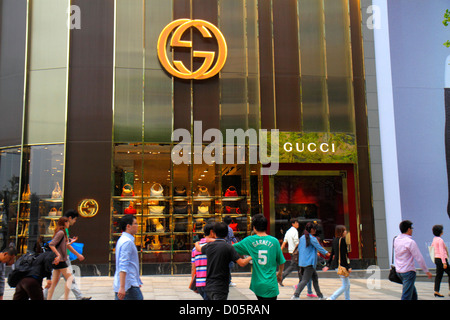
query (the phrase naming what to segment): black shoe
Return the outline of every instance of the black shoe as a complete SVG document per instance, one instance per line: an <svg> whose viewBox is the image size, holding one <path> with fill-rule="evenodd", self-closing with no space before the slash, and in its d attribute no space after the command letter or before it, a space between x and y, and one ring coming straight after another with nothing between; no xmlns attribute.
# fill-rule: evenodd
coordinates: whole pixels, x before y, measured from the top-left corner
<svg viewBox="0 0 450 320"><path fill-rule="evenodd" d="M91 297L83 297L79 300L90 300L93 298Z"/></svg>

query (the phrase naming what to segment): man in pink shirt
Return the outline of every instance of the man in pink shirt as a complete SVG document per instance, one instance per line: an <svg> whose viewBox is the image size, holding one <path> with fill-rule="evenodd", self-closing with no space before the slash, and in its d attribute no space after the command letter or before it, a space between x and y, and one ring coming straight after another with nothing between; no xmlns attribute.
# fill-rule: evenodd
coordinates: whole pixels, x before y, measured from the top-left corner
<svg viewBox="0 0 450 320"><path fill-rule="evenodd" d="M415 260L416 260L422 269L430 279L432 275L429 271L426 265L423 257L416 243L412 238L413 227L412 226L412 221L406 220L400 223L399 227L402 234L394 239L394 244L395 264L396 270L403 283L402 300L417 300L418 298L415 286L416 275Z"/></svg>

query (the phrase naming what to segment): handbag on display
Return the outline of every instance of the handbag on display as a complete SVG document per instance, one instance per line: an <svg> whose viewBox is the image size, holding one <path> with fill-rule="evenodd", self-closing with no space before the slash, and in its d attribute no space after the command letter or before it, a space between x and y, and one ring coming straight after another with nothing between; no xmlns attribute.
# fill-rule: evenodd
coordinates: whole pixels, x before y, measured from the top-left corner
<svg viewBox="0 0 450 320"><path fill-rule="evenodd" d="M178 206L174 206L173 210L173 214L188 214L188 206L186 205L176 205Z"/></svg>
<svg viewBox="0 0 450 320"><path fill-rule="evenodd" d="M146 224L146 232L164 232L164 227L161 223L159 219L155 218L150 218L152 219L147 219Z"/></svg>
<svg viewBox="0 0 450 320"><path fill-rule="evenodd" d="M133 189L133 187L129 184L125 184L122 189L122 195L120 196L127 197L133 196L135 195Z"/></svg>
<svg viewBox="0 0 450 320"><path fill-rule="evenodd" d="M164 189L161 184L157 183L154 183L150 189L150 196L155 197L162 197L163 195Z"/></svg>
<svg viewBox="0 0 450 320"><path fill-rule="evenodd" d="M207 187L203 186L200 186L199 189L198 196L201 197L209 197L210 195Z"/></svg>
<svg viewBox="0 0 450 320"><path fill-rule="evenodd" d="M339 239L338 256L338 267L337 274L341 276L347 277L349 276L349 272L346 267L341 266L341 256L340 251L341 240L342 238Z"/></svg>
<svg viewBox="0 0 450 320"><path fill-rule="evenodd" d="M178 186L174 188L174 196L177 197L183 197L187 195L187 192L185 187L183 186Z"/></svg>
<svg viewBox="0 0 450 320"><path fill-rule="evenodd" d="M29 184L28 184L25 190L22 194L22 200L25 201L31 200L30 199L30 188Z"/></svg>
<svg viewBox="0 0 450 320"><path fill-rule="evenodd" d="M236 188L234 186L230 186L225 192L225 197L237 197L238 195Z"/></svg>
<svg viewBox="0 0 450 320"><path fill-rule="evenodd" d="M48 215L51 216L57 216L58 214L58 212L56 208L51 208L51 210L50 210Z"/></svg>
<svg viewBox="0 0 450 320"><path fill-rule="evenodd" d="M193 227L193 232L202 232L203 228L204 227L206 223L203 218L199 218L201 219L196 219L194 224Z"/></svg>
<svg viewBox="0 0 450 320"><path fill-rule="evenodd" d="M161 206L151 205L153 206L149 206L149 213L155 215L159 214L163 214L164 212L165 206Z"/></svg>
<svg viewBox="0 0 450 320"><path fill-rule="evenodd" d="M241 212L240 208L230 207L231 206L226 206L225 209L225 213L237 214L241 214Z"/></svg>
<svg viewBox="0 0 450 320"><path fill-rule="evenodd" d="M53 234L56 228L56 221L52 220L49 225L47 231L48 234Z"/></svg>
<svg viewBox="0 0 450 320"><path fill-rule="evenodd" d="M153 240L152 240L150 244L150 248L153 250L159 250L161 248L161 244L159 238L159 237L160 236L156 235Z"/></svg>
<svg viewBox="0 0 450 320"><path fill-rule="evenodd" d="M397 273L396 270L394 263L394 246L395 238L397 237L394 237L392 248L392 261L393 265L391 265L391 268L389 273L388 278L390 281L395 283L402 284L403 282L402 280Z"/></svg>
<svg viewBox="0 0 450 320"><path fill-rule="evenodd" d="M53 189L51 198L54 199L58 199L62 197L62 192L60 187L59 182L56 182L54 190Z"/></svg>
<svg viewBox="0 0 450 320"><path fill-rule="evenodd" d="M187 232L188 219L176 219L174 223L174 232Z"/></svg>
<svg viewBox="0 0 450 320"><path fill-rule="evenodd" d="M137 212L135 208L134 207L133 203L129 203L131 204L126 208L125 207L124 214L136 214Z"/></svg>
<svg viewBox="0 0 450 320"><path fill-rule="evenodd" d="M198 209L197 213L200 214L208 214L209 212L209 207L205 205L200 205L199 207L198 205Z"/></svg>

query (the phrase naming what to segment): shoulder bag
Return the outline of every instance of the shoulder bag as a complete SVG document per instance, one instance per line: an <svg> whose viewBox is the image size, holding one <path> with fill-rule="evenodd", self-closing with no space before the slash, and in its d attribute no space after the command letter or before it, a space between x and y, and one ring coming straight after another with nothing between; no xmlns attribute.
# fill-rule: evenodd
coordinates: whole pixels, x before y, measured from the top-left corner
<svg viewBox="0 0 450 320"><path fill-rule="evenodd" d="M394 244L396 236L393 240L392 251L392 263L388 278L391 282L402 284L403 283L401 279L398 275L396 271L394 260Z"/></svg>
<svg viewBox="0 0 450 320"><path fill-rule="evenodd" d="M346 267L341 266L341 257L340 250L341 252L340 246L341 248L341 242L342 238L339 239L338 254L338 267L337 274L341 276L347 277L349 276L349 272Z"/></svg>

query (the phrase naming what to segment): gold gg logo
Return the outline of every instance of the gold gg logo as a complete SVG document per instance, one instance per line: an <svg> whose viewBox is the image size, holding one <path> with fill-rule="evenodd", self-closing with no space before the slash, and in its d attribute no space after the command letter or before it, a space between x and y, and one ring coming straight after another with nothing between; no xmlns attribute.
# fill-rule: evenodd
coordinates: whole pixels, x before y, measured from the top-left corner
<svg viewBox="0 0 450 320"><path fill-rule="evenodd" d="M215 76L224 66L227 56L227 45L224 37L218 28L209 22L202 20L179 19L172 22L164 28L159 37L157 47L158 57L160 62L167 72L176 77L184 79L198 79L196 80L206 79ZM190 71L181 61L175 60L172 65L169 60L167 54L167 44L170 33L173 33L169 46L173 48L177 47L192 48L192 41L181 40L184 33L191 27L195 27L201 33L204 38L211 38L214 36L218 44L218 53L215 65L213 66L215 58L215 52L205 51L192 51L193 58L204 58L203 64L195 71Z"/></svg>
<svg viewBox="0 0 450 320"><path fill-rule="evenodd" d="M78 206L78 210L79 214L83 217L89 218L95 216L98 212L99 206L96 200L92 199L85 199L80 202Z"/></svg>

